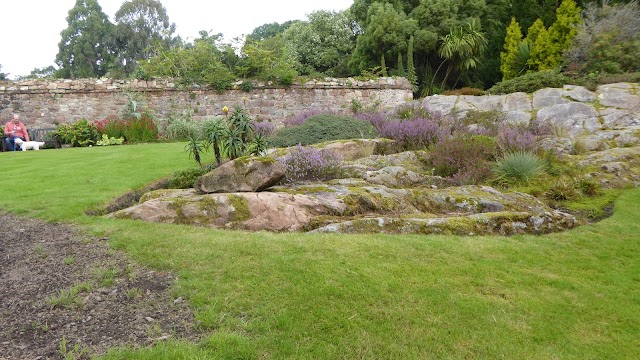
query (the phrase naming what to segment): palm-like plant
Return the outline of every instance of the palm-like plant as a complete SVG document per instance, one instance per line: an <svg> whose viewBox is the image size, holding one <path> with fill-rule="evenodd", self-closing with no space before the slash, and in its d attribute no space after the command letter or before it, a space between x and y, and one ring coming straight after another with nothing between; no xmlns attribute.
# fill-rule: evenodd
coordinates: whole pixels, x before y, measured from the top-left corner
<svg viewBox="0 0 640 360"><path fill-rule="evenodd" d="M185 151L189 153L190 157L193 157L200 167L202 167L201 158L201 154L204 150L204 149L203 145L198 137L192 136L188 139L188 141L185 147Z"/></svg>
<svg viewBox="0 0 640 360"><path fill-rule="evenodd" d="M249 149L252 155L262 156L261 155L267 150L268 146L268 144L265 138L260 134L256 134L254 138L252 143L250 145Z"/></svg>
<svg viewBox="0 0 640 360"><path fill-rule="evenodd" d="M222 150L225 142L226 128L222 121L215 119L217 120L207 121L204 125L205 146L207 147L211 146L213 149L217 164L220 165L222 161Z"/></svg>
<svg viewBox="0 0 640 360"><path fill-rule="evenodd" d="M454 69L460 70L468 70L477 67L479 60L479 56L484 50L487 44L487 41L484 35L480 30L479 22L473 18L466 26L454 29L448 34L440 39L442 43L437 54L444 59L436 71L436 75L446 61L449 63L441 87L443 88L449 76Z"/></svg>
<svg viewBox="0 0 640 360"><path fill-rule="evenodd" d="M239 129L234 127L232 128L226 129L225 133L226 140L223 144L223 151L227 157L231 160L235 159L244 155L245 151L245 144L242 139L242 134Z"/></svg>

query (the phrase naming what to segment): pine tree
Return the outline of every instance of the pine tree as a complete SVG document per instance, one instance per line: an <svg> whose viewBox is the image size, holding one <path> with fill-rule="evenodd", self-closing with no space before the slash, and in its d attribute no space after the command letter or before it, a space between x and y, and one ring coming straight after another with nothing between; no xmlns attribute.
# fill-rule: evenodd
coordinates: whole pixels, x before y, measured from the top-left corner
<svg viewBox="0 0 640 360"><path fill-rule="evenodd" d="M381 75L384 77L388 77L387 68L386 66L385 57L383 53L381 56Z"/></svg>
<svg viewBox="0 0 640 360"><path fill-rule="evenodd" d="M514 16L506 30L507 32L505 39L504 49L505 51L500 53L500 63L501 61L500 69L503 75L503 80L507 80L516 77L518 74L519 69L516 69L517 56L519 47L523 40L523 36L519 25Z"/></svg>
<svg viewBox="0 0 640 360"><path fill-rule="evenodd" d="M576 35L578 30L578 26L581 22L580 13L581 9L579 8L574 0L563 0L561 4L556 11L556 21L550 27L548 32L549 36L549 55L543 65L544 68L551 69L560 66L563 60L563 53L571 47L572 41Z"/></svg>
<svg viewBox="0 0 640 360"><path fill-rule="evenodd" d="M545 58L548 54L548 49L546 48L548 45L548 33L542 20L539 17L528 30L525 40L530 45L530 55L527 64L531 72L537 71ZM537 40L540 36L540 41Z"/></svg>
<svg viewBox="0 0 640 360"><path fill-rule="evenodd" d="M399 76L405 76L405 73L403 63L402 53L398 52L397 68Z"/></svg>
<svg viewBox="0 0 640 360"><path fill-rule="evenodd" d="M414 60L413 55L414 39L412 35L409 40L408 44L407 53L407 80L413 85L413 89L414 93L418 91L417 82L417 77L416 73Z"/></svg>

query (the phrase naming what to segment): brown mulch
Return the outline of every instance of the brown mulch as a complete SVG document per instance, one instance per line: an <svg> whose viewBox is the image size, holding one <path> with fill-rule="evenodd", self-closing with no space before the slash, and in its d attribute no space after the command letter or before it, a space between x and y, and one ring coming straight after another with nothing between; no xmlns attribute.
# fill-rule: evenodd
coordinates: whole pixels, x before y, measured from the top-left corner
<svg viewBox="0 0 640 360"><path fill-rule="evenodd" d="M64 359L61 345L66 344L67 354L72 352L76 359L102 354L109 348L121 346L144 346L170 338L196 339L193 312L185 301L171 296L170 287L177 277L169 273L151 270L132 263L125 255L110 248L105 239L89 238L69 225L55 224L0 213L0 359ZM64 304L59 301L64 293L85 284L84 289Z"/></svg>

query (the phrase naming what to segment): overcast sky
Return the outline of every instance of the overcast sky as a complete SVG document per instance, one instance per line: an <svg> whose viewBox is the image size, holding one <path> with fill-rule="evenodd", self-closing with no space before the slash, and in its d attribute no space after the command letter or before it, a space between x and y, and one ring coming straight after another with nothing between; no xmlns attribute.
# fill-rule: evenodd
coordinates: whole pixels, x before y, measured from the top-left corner
<svg viewBox="0 0 640 360"><path fill-rule="evenodd" d="M354 0L325 0L317 2L306 0L160 0L166 9L171 22L176 23L176 32L185 39L194 39L200 30L207 30L214 34L223 33L227 39L249 33L256 27L266 23L275 22L281 23L288 20L305 19L307 14L315 10L331 10L338 11L348 8ZM0 58L1 72L8 73L10 78L20 75L27 75L35 68L43 68L54 64L60 40L60 34L67 26L66 18L70 9L75 5L76 0L0 0L0 12L2 16L0 23ZM115 12L119 9L124 0L97 0L104 12L113 20Z"/></svg>

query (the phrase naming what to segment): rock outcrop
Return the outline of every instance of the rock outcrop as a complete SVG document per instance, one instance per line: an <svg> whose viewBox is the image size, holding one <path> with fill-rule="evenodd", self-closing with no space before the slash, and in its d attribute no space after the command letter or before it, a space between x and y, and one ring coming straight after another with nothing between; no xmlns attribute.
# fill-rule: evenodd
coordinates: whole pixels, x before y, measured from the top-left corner
<svg viewBox="0 0 640 360"><path fill-rule="evenodd" d="M254 158L242 157L226 163L199 178L194 185L195 189L201 193L224 193L247 192L258 192L268 188L276 184L285 177L285 172L284 166L276 160L270 157L260 157Z"/></svg>

